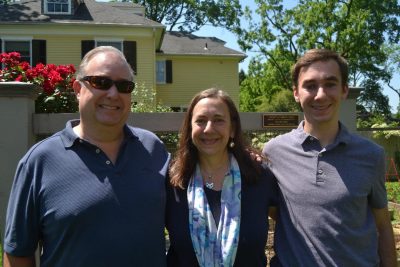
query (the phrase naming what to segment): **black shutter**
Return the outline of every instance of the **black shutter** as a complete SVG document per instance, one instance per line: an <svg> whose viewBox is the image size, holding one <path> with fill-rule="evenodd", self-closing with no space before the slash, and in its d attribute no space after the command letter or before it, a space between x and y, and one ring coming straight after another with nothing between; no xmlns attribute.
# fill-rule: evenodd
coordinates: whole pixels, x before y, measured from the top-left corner
<svg viewBox="0 0 400 267"><path fill-rule="evenodd" d="M36 66L39 63L45 64L47 63L46 58L46 40L32 40L32 66Z"/></svg>
<svg viewBox="0 0 400 267"><path fill-rule="evenodd" d="M0 38L0 53L4 52L2 50L2 40Z"/></svg>
<svg viewBox="0 0 400 267"><path fill-rule="evenodd" d="M166 83L172 83L172 60L166 60Z"/></svg>
<svg viewBox="0 0 400 267"><path fill-rule="evenodd" d="M81 43L81 60L85 55L85 54L91 50L95 47L95 41L93 40L82 40Z"/></svg>
<svg viewBox="0 0 400 267"><path fill-rule="evenodd" d="M133 70L136 76L137 74L137 51L136 42L134 41L124 41L123 44L123 52L128 63L129 63Z"/></svg>

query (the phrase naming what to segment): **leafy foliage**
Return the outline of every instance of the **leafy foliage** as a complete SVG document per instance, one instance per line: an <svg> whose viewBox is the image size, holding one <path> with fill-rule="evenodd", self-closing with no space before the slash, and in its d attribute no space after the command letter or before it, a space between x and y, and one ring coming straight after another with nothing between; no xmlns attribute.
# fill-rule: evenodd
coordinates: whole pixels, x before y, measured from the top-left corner
<svg viewBox="0 0 400 267"><path fill-rule="evenodd" d="M153 88L149 88L143 83L139 84L138 82L135 87L135 90L133 90L132 95L133 102L131 108L132 112L172 112L171 108L161 105L161 103L157 103L156 96L156 92Z"/></svg>
<svg viewBox="0 0 400 267"><path fill-rule="evenodd" d="M268 103L264 103L260 105L260 109L266 112L272 112L276 111L285 112L297 112L301 110L301 109L300 105L296 102L295 101L293 96L293 92L289 90L282 90L272 95L272 99Z"/></svg>
<svg viewBox="0 0 400 267"><path fill-rule="evenodd" d="M11 81L27 82L35 84L41 87L43 91L39 93L37 100L35 102L35 113L57 113L76 112L78 109L78 105L72 87L74 80L73 76L75 72L75 67L72 65L61 65L57 66L53 64L48 64L46 65L39 63L34 67L30 66L28 62L21 61L20 53L16 52L0 53L0 61L4 67L0 71L0 82Z"/></svg>
<svg viewBox="0 0 400 267"><path fill-rule="evenodd" d="M384 47L391 44L398 44L400 36L400 27L399 23L400 7L397 0L368 1L364 0L329 0L325 1L313 0L304 0L298 1L289 8L285 8L282 0L255 0L257 7L253 12L246 6L245 19L249 26L247 30L240 27L235 28L241 48L246 51L256 51L260 53L259 60L265 63L250 61L248 80L242 82L241 99L254 99L253 103L243 109L258 110L265 101L271 101L272 95L278 92L276 86L280 86L282 90L291 88L289 69L304 52L312 48L327 48L337 51L348 60L350 67L350 86L365 86L364 96L361 104L366 106L367 112L388 114L389 105L382 95L382 87L380 82L387 80L389 76L388 70L384 67L389 55ZM259 79L263 81L254 82Z"/></svg>
<svg viewBox="0 0 400 267"><path fill-rule="evenodd" d="M145 7L146 17L152 20L162 23L167 26L169 31L176 30L188 32L193 32L199 30L202 26L207 25L219 26L229 28L235 25L239 25L239 19L242 14L241 7L239 0L178 0L167 0L163 1L155 0L132 0L132 1Z"/></svg>
<svg viewBox="0 0 400 267"><path fill-rule="evenodd" d="M387 192L388 201L399 203L400 203L400 183L397 181L393 182L386 182L385 184Z"/></svg>
<svg viewBox="0 0 400 267"><path fill-rule="evenodd" d="M366 90L361 91L361 93L357 100L358 100L359 110L365 112L369 114L369 116L373 115L377 115L382 116L387 120L391 115L389 104L389 98L382 93L382 89L379 83L375 80L368 78L362 82L362 86L366 88Z"/></svg>
<svg viewBox="0 0 400 267"><path fill-rule="evenodd" d="M371 115L366 112L362 113L362 112L358 114L357 123L357 128L371 128L373 124L374 125L381 125L385 124L385 117L380 114L375 114L371 116ZM362 110L364 110L364 108L362 105L361 107L357 107L357 109Z"/></svg>
<svg viewBox="0 0 400 267"><path fill-rule="evenodd" d="M400 137L400 130L380 130L378 131L373 131L373 138L377 138L382 137L386 139L388 139L393 136L398 137ZM387 124L388 123L375 124L370 127L372 128L398 128L399 126L400 125L396 122L391 122L393 123Z"/></svg>
<svg viewBox="0 0 400 267"><path fill-rule="evenodd" d="M246 78L242 81L240 89L240 107L242 111L265 111L264 107L273 105L273 96L282 90L291 91L290 75L290 67L292 62L288 61L279 54L282 52L277 49L270 52L277 61L271 60L262 63L262 57L255 58L251 60ZM273 110L276 111L286 111L284 110Z"/></svg>
<svg viewBox="0 0 400 267"><path fill-rule="evenodd" d="M359 113L357 117L357 128L377 128L377 130L373 132L373 137L376 138L382 137L388 139L392 136L400 136L400 130L398 130L400 127L399 121L391 119L389 121L384 114L379 114L375 113L371 114L365 113ZM359 107L360 111L364 109L364 107ZM387 130L382 130L382 128L387 128ZM389 130L388 128L392 128L394 130Z"/></svg>
<svg viewBox="0 0 400 267"><path fill-rule="evenodd" d="M246 138L251 141L250 142L251 146L255 148L255 149L262 150L265 144L266 143L271 139L283 133L284 132L276 131L269 131L267 132L245 132Z"/></svg>
<svg viewBox="0 0 400 267"><path fill-rule="evenodd" d="M393 83L395 74L397 73L400 68L400 44L391 44L393 45L388 45L386 48L386 52L389 56L388 60L385 67L389 75L385 82L386 82L386 84L392 91L396 93L397 96L400 100L400 84L397 84ZM397 110L397 118L400 118L400 105L398 105Z"/></svg>
<svg viewBox="0 0 400 267"><path fill-rule="evenodd" d="M145 87L147 86L143 83L139 84L136 84L135 89L132 93L133 104L131 108L132 112L136 113L145 112L172 112L172 108L164 106L159 102L157 102L155 90L151 88ZM176 149L176 145L178 142L178 133L160 132L156 132L157 136L164 142L170 152L172 152Z"/></svg>

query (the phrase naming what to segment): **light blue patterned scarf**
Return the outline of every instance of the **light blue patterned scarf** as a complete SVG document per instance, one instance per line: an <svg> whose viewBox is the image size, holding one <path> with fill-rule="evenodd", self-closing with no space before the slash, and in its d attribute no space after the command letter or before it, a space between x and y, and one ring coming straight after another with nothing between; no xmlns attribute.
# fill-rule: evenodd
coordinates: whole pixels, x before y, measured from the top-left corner
<svg viewBox="0 0 400 267"><path fill-rule="evenodd" d="M229 175L226 176L223 185L221 196L221 213L218 230L203 188L203 180L201 174L199 165L197 163L195 174L190 180L187 192L189 211L189 226L192 241L198 262L201 267L226 267L233 266L235 260L238 244L241 213L241 178L239 166L235 158L231 155Z"/></svg>

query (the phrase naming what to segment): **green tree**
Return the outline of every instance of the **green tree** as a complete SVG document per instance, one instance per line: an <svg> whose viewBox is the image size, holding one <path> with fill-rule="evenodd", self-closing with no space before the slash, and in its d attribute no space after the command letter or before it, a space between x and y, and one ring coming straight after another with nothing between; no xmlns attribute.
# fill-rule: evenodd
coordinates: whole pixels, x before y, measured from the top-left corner
<svg viewBox="0 0 400 267"><path fill-rule="evenodd" d="M272 102L275 94L283 90L285 90L291 93L290 73L290 69L292 62L286 58L287 55L282 55L283 50L277 49L268 52L271 56L271 60L263 61L261 57L255 58L250 61L248 72L246 79L243 80L240 87L240 110L251 112L258 111L267 111L265 107L279 107ZM276 110L268 110L271 111L287 111L278 109Z"/></svg>
<svg viewBox="0 0 400 267"><path fill-rule="evenodd" d="M400 70L400 46L399 44L395 44L390 46L385 49L387 49L387 53L389 56L385 69L388 69L387 70L389 74L388 78L386 81L387 86L394 92L395 92L399 100L400 100L400 86L398 83L397 85L393 83L393 80L396 73L399 74ZM400 118L400 103L397 108L397 112L396 117Z"/></svg>
<svg viewBox="0 0 400 267"><path fill-rule="evenodd" d="M239 25L239 19L242 15L241 6L238 0L166 0L162 1L156 0L122 0L125 1L132 1L145 7L146 17L152 20L162 23L167 26L169 31L176 30L188 32L193 32L198 30L205 25L219 26L229 29L235 25Z"/></svg>
<svg viewBox="0 0 400 267"><path fill-rule="evenodd" d="M247 75L246 74L244 70L242 68L239 72L239 85L241 84L243 80L245 80Z"/></svg>
<svg viewBox="0 0 400 267"><path fill-rule="evenodd" d="M398 43L400 35L399 15L400 11L399 3L395 0L300 0L291 8L285 8L281 0L255 0L257 7L253 12L246 6L245 13L245 19L250 27L246 29L238 27L234 29L243 50L260 52L260 59L265 63L257 63L253 61L249 64L263 65L265 70L258 70L258 74L272 74L268 82L270 87L277 83L284 89L291 88L290 75L283 75L288 70L287 63L291 65L307 50L313 48L327 48L337 51L348 60L350 67L350 74L349 81L351 86L365 86L363 104L367 103L368 112L390 111L388 107L381 107L386 104L380 99L375 99L379 94L372 94L367 91L382 91L381 82L388 78L388 71L383 67L388 58L388 53L383 49L385 45ZM265 88L253 89L253 93L258 89L259 95L252 95L253 100L265 94L277 93L275 90ZM248 79L256 79L249 71ZM367 82L372 76L376 83ZM276 68L275 73L269 71L270 67ZM245 79L242 84L248 84ZM266 78L258 76L261 80ZM375 110L378 106L381 110ZM254 66L249 66L250 70ZM245 91L249 91L248 87Z"/></svg>
<svg viewBox="0 0 400 267"><path fill-rule="evenodd" d="M272 112L276 111L283 112L296 112L300 111L300 105L295 101L293 96L293 92L289 90L282 90L273 95L271 101L267 102L264 102L260 107L261 110L267 112Z"/></svg>
<svg viewBox="0 0 400 267"><path fill-rule="evenodd" d="M363 110L367 113L369 113L369 119L371 116L382 116L387 119L391 114L389 106L389 100L387 96L383 95L380 84L373 79L366 79L362 85L369 90L362 91L358 99L358 105L360 105L364 108ZM375 101L371 101L372 98Z"/></svg>

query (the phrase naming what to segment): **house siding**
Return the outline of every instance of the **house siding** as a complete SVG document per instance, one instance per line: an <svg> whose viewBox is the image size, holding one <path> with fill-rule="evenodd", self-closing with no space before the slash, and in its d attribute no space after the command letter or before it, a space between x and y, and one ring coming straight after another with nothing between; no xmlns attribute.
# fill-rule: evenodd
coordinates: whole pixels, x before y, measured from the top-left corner
<svg viewBox="0 0 400 267"><path fill-rule="evenodd" d="M81 38L77 37L70 36L66 37L56 36L58 37L50 36L43 36L42 39L47 39L47 62L58 65L67 64L73 64L77 69L80 62L81 56Z"/></svg>
<svg viewBox="0 0 400 267"><path fill-rule="evenodd" d="M102 27L95 26L75 25L62 25L58 24L46 25L41 24L39 25L4 25L0 26L0 37L5 36L9 37L13 36L17 37L22 36L34 39L39 39L46 40L47 46L47 63L59 65L62 64L73 64L77 68L81 60L81 41L86 40L105 39L109 38L113 40L117 39L123 41L136 41L137 45L137 59L138 73L136 80L140 83L144 83L150 87L154 88L155 74L155 39L152 28L131 28L120 26L115 26L111 27L107 25Z"/></svg>
<svg viewBox="0 0 400 267"><path fill-rule="evenodd" d="M142 38L137 40L137 50L138 70L138 74L136 80L139 84L143 84L147 88L151 89L155 89L155 43L153 39L147 38Z"/></svg>
<svg viewBox="0 0 400 267"><path fill-rule="evenodd" d="M237 106L239 103L239 86L238 65L239 59L235 58L209 57L201 57L167 56L158 56L156 60L172 60L172 70L173 82L170 84L157 84L157 100L166 106L183 107L187 107L190 101L196 93L205 89L212 87L217 87L225 91L230 95Z"/></svg>
<svg viewBox="0 0 400 267"><path fill-rule="evenodd" d="M147 88L156 90L157 101L166 106L181 107L186 107L194 95L200 91L212 87L218 87L228 92L238 106L239 98L238 63L241 58L240 56L209 56L203 55L193 56L156 54L156 41L162 29L160 28L105 24L91 25L68 23L46 23L28 24L0 24L0 37L23 37L40 40L46 40L46 62L54 64L72 64L77 67L81 60L81 40L109 40L136 41L137 71L136 81ZM156 59L172 61L172 83L164 84L156 84Z"/></svg>

